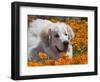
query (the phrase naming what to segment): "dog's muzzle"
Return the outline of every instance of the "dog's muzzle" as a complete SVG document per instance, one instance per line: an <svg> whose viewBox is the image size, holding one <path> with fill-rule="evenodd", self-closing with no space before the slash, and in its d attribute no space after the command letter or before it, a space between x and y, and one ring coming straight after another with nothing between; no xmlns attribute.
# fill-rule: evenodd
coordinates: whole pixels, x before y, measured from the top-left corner
<svg viewBox="0 0 100 82"><path fill-rule="evenodd" d="M69 42L68 41L64 41L63 44L64 47L63 50L61 50L56 46L55 46L58 52L66 52L68 50L68 46Z"/></svg>
<svg viewBox="0 0 100 82"><path fill-rule="evenodd" d="M63 43L64 47L63 51L67 52L66 51L68 50L68 46L69 42L68 41L64 41Z"/></svg>
<svg viewBox="0 0 100 82"><path fill-rule="evenodd" d="M65 46L67 46L69 44L68 41L64 41L63 44Z"/></svg>

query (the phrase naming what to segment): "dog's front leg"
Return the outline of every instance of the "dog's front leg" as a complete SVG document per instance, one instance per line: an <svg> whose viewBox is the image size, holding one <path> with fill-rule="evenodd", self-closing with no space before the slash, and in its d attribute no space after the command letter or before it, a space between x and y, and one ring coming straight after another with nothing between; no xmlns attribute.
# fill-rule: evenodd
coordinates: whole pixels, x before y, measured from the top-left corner
<svg viewBox="0 0 100 82"><path fill-rule="evenodd" d="M68 49L67 53L68 57L72 59L73 53L73 49L72 45L68 45Z"/></svg>

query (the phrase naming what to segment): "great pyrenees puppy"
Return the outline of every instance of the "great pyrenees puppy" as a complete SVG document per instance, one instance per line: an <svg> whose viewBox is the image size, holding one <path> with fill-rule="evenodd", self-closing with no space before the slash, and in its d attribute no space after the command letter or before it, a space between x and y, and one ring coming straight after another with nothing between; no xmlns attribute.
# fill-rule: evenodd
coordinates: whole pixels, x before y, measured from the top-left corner
<svg viewBox="0 0 100 82"><path fill-rule="evenodd" d="M33 20L30 24L28 30L28 60L34 60L38 61L42 60L36 55L40 52L42 52L46 53L48 58L54 60L60 57L60 53L63 52L65 52L68 57L69 55L69 58L72 58L73 54L73 48L71 44L70 45L70 40L74 38L74 33L70 26L65 24L66 23L60 22L58 22L54 23L48 20L40 19L35 19L37 20Z"/></svg>

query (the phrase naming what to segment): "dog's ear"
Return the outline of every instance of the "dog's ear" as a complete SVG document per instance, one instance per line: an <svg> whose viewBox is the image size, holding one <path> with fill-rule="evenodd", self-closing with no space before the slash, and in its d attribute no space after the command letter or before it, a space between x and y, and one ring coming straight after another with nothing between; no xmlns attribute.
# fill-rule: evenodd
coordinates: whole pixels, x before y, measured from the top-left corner
<svg viewBox="0 0 100 82"><path fill-rule="evenodd" d="M72 29L69 25L67 25L67 29L69 36L69 40L73 39L75 36L75 35Z"/></svg>
<svg viewBox="0 0 100 82"><path fill-rule="evenodd" d="M48 36L49 40L49 46L51 44L52 38L52 32L50 28L48 31L49 38Z"/></svg>

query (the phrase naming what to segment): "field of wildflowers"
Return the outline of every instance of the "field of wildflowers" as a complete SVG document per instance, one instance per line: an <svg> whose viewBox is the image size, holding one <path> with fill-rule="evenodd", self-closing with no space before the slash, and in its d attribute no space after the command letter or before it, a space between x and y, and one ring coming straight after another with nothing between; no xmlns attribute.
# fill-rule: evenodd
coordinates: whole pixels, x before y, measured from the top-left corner
<svg viewBox="0 0 100 82"><path fill-rule="evenodd" d="M87 64L88 62L88 53L87 55L88 49L88 19L85 17L67 17L51 16L28 16L28 23L32 21L34 19L38 18L47 19L55 23L55 22L60 21L65 23L66 24L70 25L73 30L75 34L75 38L71 41L71 43L73 46L73 57L72 59L68 59L70 58L66 56L64 52L60 53L61 55L61 57L59 59L55 60L48 59L46 54L42 52L38 53L38 55L43 61L44 62L39 62L32 60L29 61L28 59L27 65L30 67L31 66L45 66L49 65L47 66L51 65L55 66L56 65L71 65L75 64L73 65L78 64L76 65L81 64Z"/></svg>

